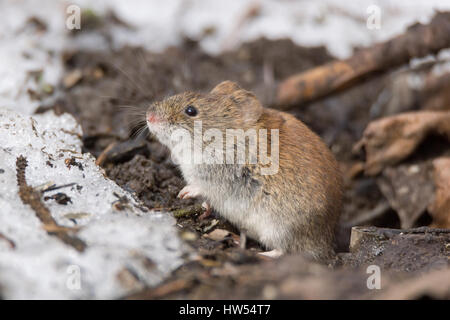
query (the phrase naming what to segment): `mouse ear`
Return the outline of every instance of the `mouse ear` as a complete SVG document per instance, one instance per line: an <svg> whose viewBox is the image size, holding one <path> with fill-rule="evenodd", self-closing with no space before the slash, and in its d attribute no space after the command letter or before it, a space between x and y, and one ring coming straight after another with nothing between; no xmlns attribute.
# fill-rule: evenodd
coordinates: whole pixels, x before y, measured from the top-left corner
<svg viewBox="0 0 450 320"><path fill-rule="evenodd" d="M230 96L237 105L240 106L244 123L247 125L252 125L256 123L259 119L263 111L263 108L259 101L254 94L246 90L240 89L240 90L233 92Z"/></svg>
<svg viewBox="0 0 450 320"><path fill-rule="evenodd" d="M236 91L241 89L237 84L231 81L224 81L222 82L212 89L211 93L216 94L227 95L231 94Z"/></svg>
<svg viewBox="0 0 450 320"><path fill-rule="evenodd" d="M263 110L262 106L254 94L241 88L235 83L231 81L223 81L214 88L211 92L213 94L217 94L227 96L231 98L233 102L240 108L242 117L243 117L244 124L249 125L256 123L261 115Z"/></svg>

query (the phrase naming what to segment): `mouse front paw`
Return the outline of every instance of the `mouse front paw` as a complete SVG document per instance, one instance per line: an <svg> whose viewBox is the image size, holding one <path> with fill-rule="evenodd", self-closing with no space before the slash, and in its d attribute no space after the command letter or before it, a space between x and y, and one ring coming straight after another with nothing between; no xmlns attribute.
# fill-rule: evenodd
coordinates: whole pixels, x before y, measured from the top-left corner
<svg viewBox="0 0 450 320"><path fill-rule="evenodd" d="M192 185L187 185L178 193L177 197L181 199L186 199L195 198L201 195L201 191L200 188L197 187Z"/></svg>

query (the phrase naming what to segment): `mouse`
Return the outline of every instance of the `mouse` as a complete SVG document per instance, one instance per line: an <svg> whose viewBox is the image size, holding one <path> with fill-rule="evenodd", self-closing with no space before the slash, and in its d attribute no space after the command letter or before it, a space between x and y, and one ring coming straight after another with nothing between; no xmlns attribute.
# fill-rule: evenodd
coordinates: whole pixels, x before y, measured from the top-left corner
<svg viewBox="0 0 450 320"><path fill-rule="evenodd" d="M201 198L205 200L206 215L212 210L234 225L247 236L259 242L267 251L267 256L278 257L284 254L302 253L322 262L335 257L335 233L342 207L343 185L338 163L331 151L321 138L293 115L270 108L263 107L255 95L231 81L220 82L209 93L185 92L151 103L146 112L147 128L160 142L168 147L187 184L179 193L179 198ZM244 133L244 140L233 136L230 132ZM188 139L180 143L182 136ZM205 147L205 141L211 144ZM215 148L210 147L214 141ZM244 153L236 154L243 149Z"/></svg>

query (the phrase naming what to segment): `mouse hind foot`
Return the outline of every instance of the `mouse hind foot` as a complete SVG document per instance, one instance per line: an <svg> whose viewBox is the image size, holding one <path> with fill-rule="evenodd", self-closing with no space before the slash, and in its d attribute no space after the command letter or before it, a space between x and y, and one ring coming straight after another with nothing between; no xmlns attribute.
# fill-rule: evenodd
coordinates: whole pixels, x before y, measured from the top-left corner
<svg viewBox="0 0 450 320"><path fill-rule="evenodd" d="M257 254L261 255L275 259L278 258L284 254L284 252L280 249L275 249L273 250L264 252L260 252Z"/></svg>
<svg viewBox="0 0 450 320"><path fill-rule="evenodd" d="M208 202L207 203L206 201L202 203L202 207L205 211L199 216L199 220L202 220L210 216L212 212L212 209Z"/></svg>

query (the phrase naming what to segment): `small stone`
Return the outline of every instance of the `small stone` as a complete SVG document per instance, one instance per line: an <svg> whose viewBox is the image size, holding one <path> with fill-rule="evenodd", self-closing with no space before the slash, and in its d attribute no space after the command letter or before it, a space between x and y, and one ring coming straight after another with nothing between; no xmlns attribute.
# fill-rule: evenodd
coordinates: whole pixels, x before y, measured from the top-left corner
<svg viewBox="0 0 450 320"><path fill-rule="evenodd" d="M65 88L70 88L77 84L82 78L83 77L82 72L80 69L76 69L68 74L64 77L63 82Z"/></svg>
<svg viewBox="0 0 450 320"><path fill-rule="evenodd" d="M188 241L193 241L197 240L198 237L196 233L188 231L185 231L180 234L180 235L183 240Z"/></svg>
<svg viewBox="0 0 450 320"><path fill-rule="evenodd" d="M221 241L223 240L231 234L230 232L224 229L215 229L215 230L205 235L206 238L216 241Z"/></svg>

